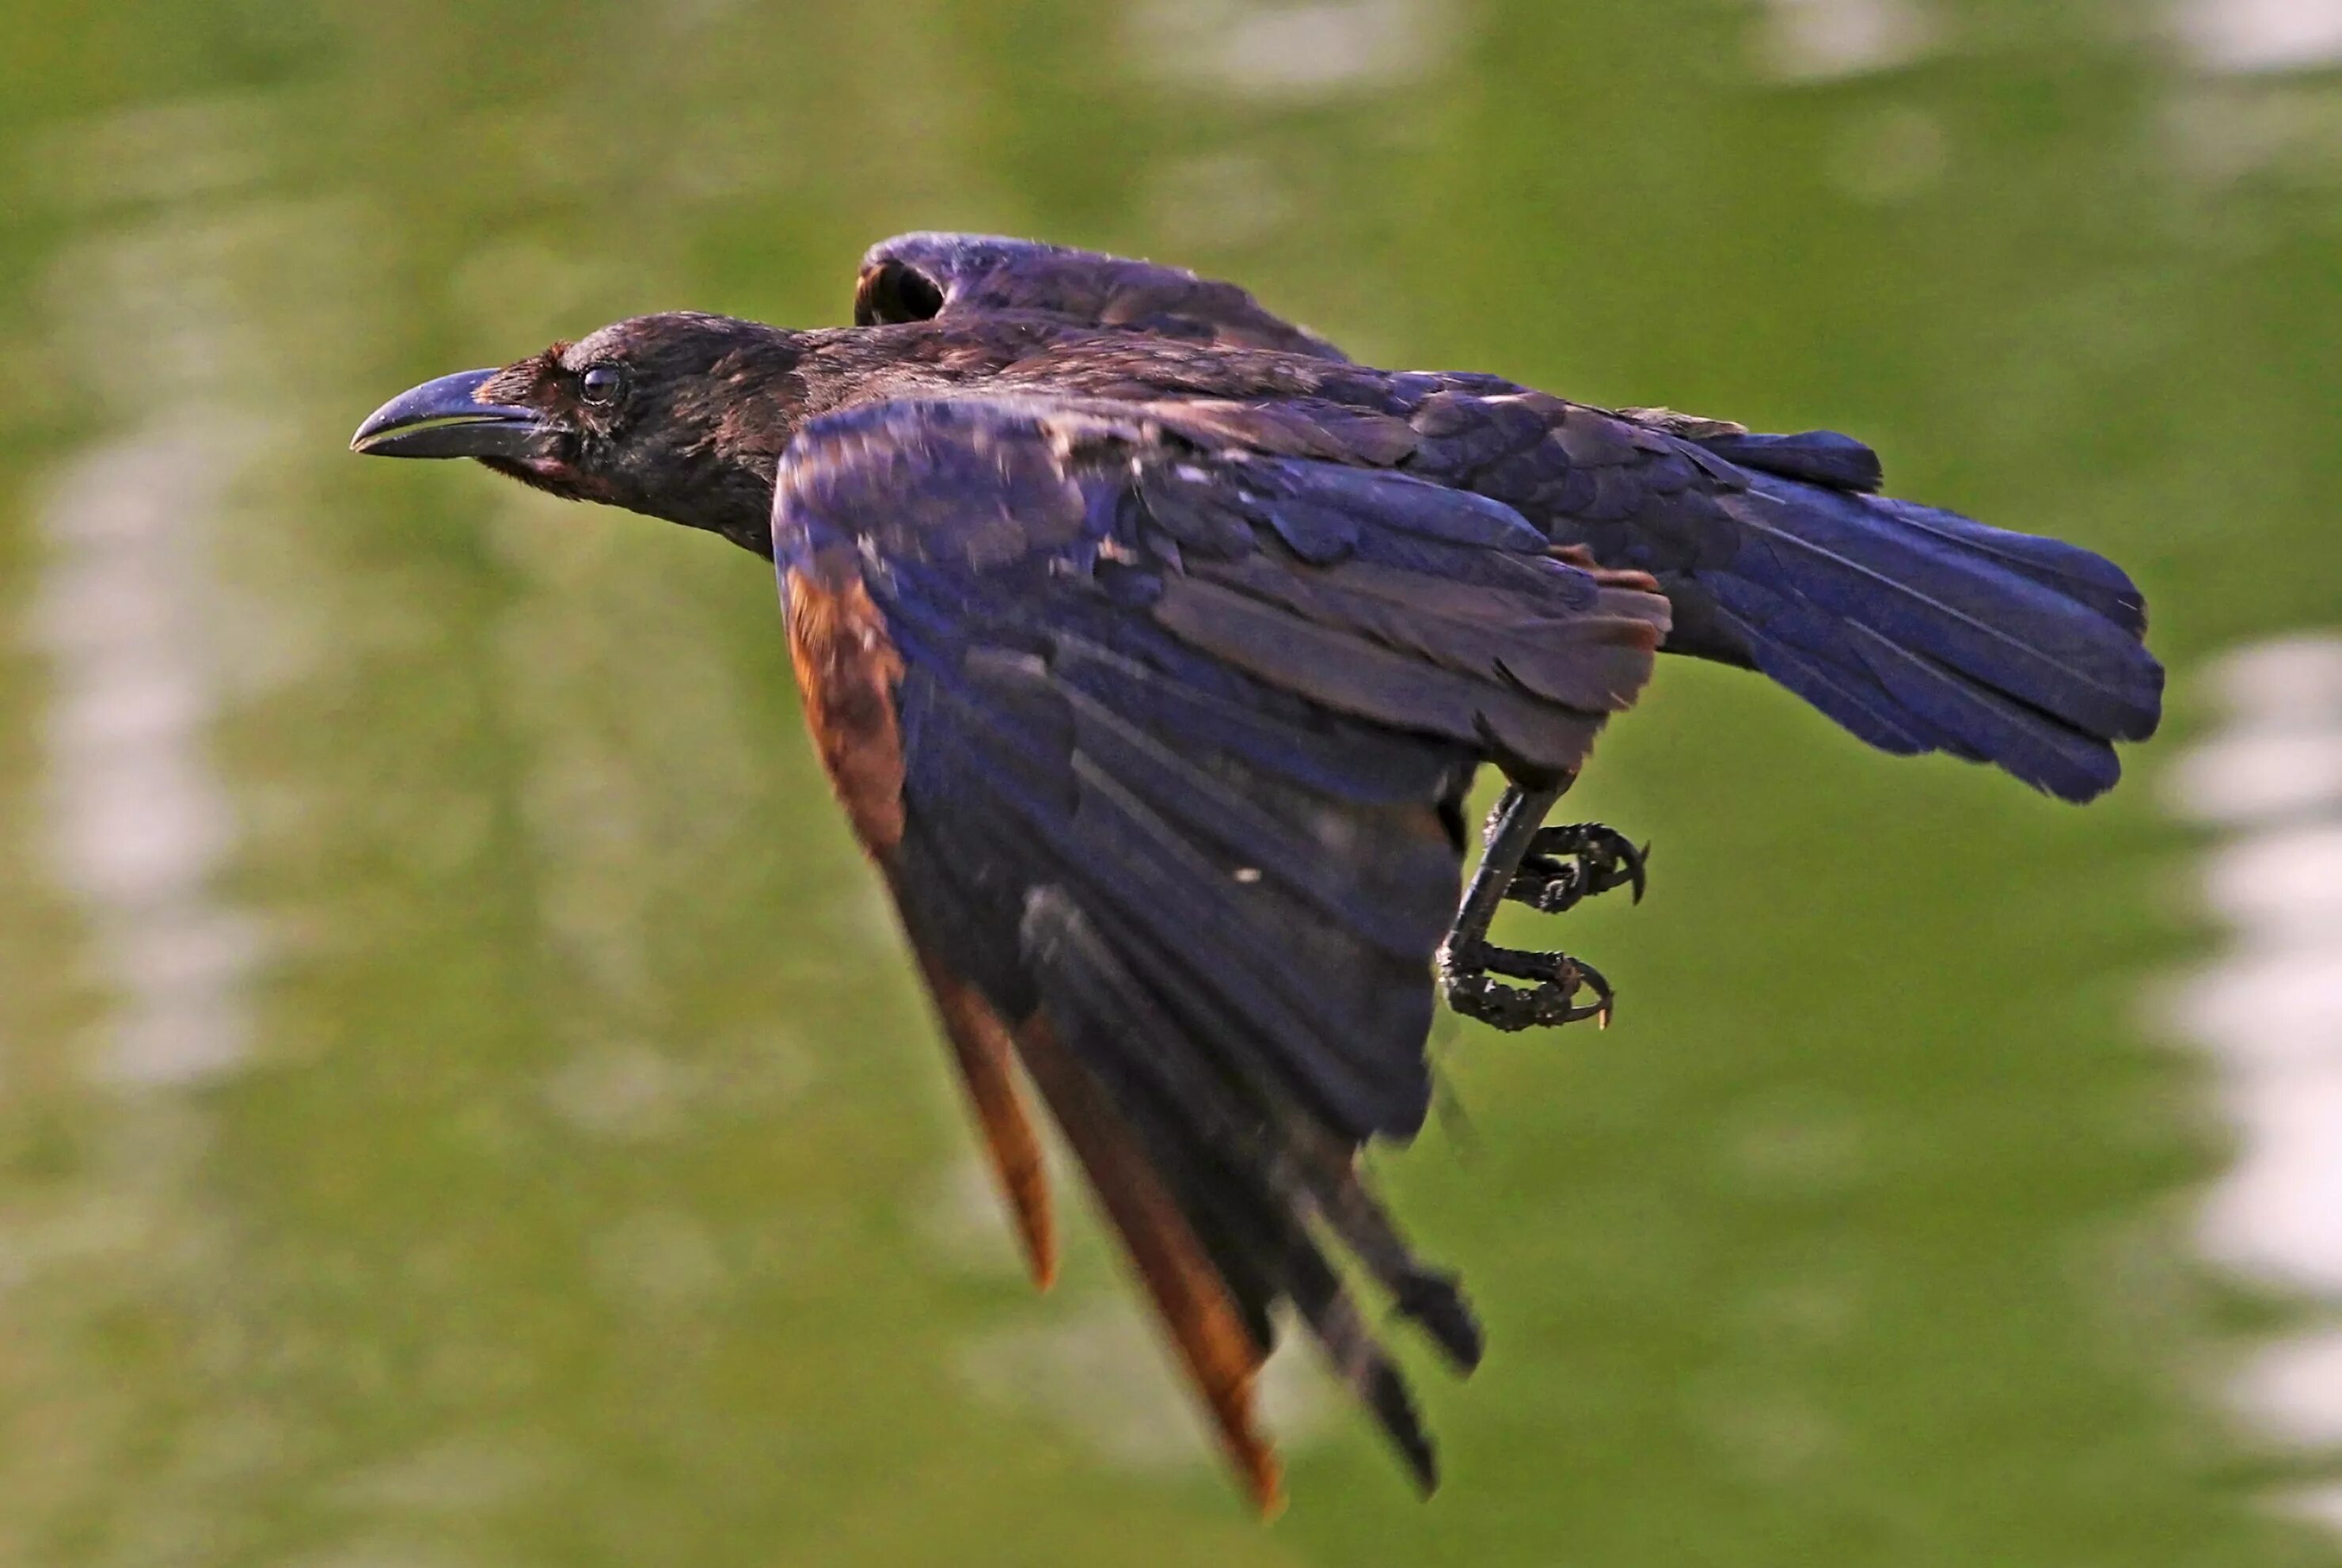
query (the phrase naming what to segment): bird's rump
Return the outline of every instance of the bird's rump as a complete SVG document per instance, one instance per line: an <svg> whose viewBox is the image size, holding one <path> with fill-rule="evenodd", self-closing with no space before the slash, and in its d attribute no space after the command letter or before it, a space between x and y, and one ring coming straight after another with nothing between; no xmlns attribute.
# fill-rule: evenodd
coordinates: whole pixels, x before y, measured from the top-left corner
<svg viewBox="0 0 2342 1568"><path fill-rule="evenodd" d="M1126 1131L1263 1353L1274 1303L1288 1303L1428 1483L1431 1453L1404 1390L1326 1253L1338 1242L1460 1363L1477 1357L1477 1333L1452 1283L1411 1256L1353 1168L1364 1141L1412 1135L1429 1104L1430 960L1456 907L1461 864L1460 797L1477 762L1496 754L1565 772L1646 679L1666 612L1655 594L1555 560L1542 536L1501 505L1394 474L1197 444L1131 410L972 397L877 404L818 420L793 445L776 484L774 534L791 596L868 593L896 661L902 834L880 854L912 940L930 964L977 990L1031 1052L1061 1051L1086 1090L1039 1074L1060 1119L1094 1091L1112 1112L1075 1145L1100 1187L1128 1183ZM1108 1202L1132 1251L1165 1313L1191 1310L1194 1283L1164 1283L1159 1214ZM1206 1340L1175 1320L1172 1335L1248 1473L1252 1451L1225 1364L1196 1361Z"/></svg>

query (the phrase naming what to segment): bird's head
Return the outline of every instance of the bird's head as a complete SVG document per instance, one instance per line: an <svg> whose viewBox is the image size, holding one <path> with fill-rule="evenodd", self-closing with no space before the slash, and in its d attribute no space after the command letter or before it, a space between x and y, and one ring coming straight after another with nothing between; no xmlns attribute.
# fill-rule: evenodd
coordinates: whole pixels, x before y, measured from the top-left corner
<svg viewBox="0 0 2342 1568"><path fill-rule="evenodd" d="M353 451L378 456L476 458L493 469L563 497L613 504L722 534L757 553L770 553L769 514L776 463L795 429L804 402L796 334L731 317L670 312L623 321L506 365L440 376L397 395L367 417L352 438Z"/></svg>

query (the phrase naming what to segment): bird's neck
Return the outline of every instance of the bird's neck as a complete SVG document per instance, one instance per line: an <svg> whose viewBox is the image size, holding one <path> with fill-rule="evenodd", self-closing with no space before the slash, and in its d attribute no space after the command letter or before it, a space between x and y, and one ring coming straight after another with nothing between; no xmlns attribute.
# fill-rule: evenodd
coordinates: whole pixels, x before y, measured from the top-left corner
<svg viewBox="0 0 2342 1568"><path fill-rule="evenodd" d="M1025 323L1013 319L965 325L923 322L885 326L810 330L787 335L787 358L728 381L714 392L715 404L699 414L699 422L716 434L703 455L709 458L696 482L680 487L687 513L670 519L714 532L762 556L771 554L770 506L776 468L796 433L828 413L876 402L946 393L986 382L1047 350L1066 329L1046 322ZM673 505L679 493L670 477L660 496Z"/></svg>

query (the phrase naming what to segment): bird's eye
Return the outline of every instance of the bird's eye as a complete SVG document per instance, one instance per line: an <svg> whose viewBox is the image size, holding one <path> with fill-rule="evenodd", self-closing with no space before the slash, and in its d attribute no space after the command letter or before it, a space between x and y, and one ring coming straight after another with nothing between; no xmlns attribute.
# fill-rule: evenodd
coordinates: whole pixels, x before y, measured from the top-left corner
<svg viewBox="0 0 2342 1568"><path fill-rule="evenodd" d="M580 375L579 389L583 401L590 405L606 407L617 402L624 382L623 373L617 366L607 364L598 364L590 366Z"/></svg>

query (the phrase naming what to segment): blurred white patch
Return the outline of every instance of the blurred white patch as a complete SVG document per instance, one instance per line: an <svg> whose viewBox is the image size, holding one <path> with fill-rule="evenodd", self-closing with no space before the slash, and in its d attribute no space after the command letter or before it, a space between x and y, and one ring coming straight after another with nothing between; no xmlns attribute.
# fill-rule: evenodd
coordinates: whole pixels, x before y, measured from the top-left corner
<svg viewBox="0 0 2342 1568"><path fill-rule="evenodd" d="M2279 1500L2287 1511L2314 1523L2320 1524L2337 1533L2342 1533L2342 1487L2305 1490L2286 1495Z"/></svg>
<svg viewBox="0 0 2342 1568"><path fill-rule="evenodd" d="M2271 1347L2254 1360L2238 1380L2238 1391L2257 1415L2287 1440L2307 1446L2342 1445L2342 1333L2327 1333L2290 1339Z"/></svg>
<svg viewBox="0 0 2342 1568"><path fill-rule="evenodd" d="M263 1339L273 1371L316 1361L309 1338L259 1309L271 1283L229 1201L203 1174L217 1128L208 1098L166 1091L213 1079L246 1061L256 1039L251 987L274 934L229 887L243 832L240 801L218 753L222 722L247 689L236 635L252 609L229 598L236 537L257 534L275 555L285 517L253 515L274 474L290 352L253 321L253 290L275 302L306 289L316 251L300 243L330 217L264 195L287 136L261 101L195 100L132 108L62 127L27 150L22 195L67 211L72 239L52 252L15 353L88 432L27 507L22 630L46 679L21 730L38 748L38 815L21 824L27 856L40 856L66 933L43 944L60 972L24 977L95 1004L62 1064L77 1084L42 1083L43 1100L88 1134L83 1152L39 1183L15 1183L0 1229L0 1279L11 1292L0 1336L15 1406L38 1413L38 1442L14 1445L0 1471L0 1562L48 1561L100 1498L108 1554L119 1562L190 1563L232 1535L227 1501L274 1484L318 1447L251 1373ZM170 1323L154 1354L91 1337L93 1323ZM155 1442L157 1410L204 1410Z"/></svg>
<svg viewBox="0 0 2342 1568"><path fill-rule="evenodd" d="M653 1316L696 1310L722 1294L731 1283L731 1273L706 1226L682 1211L642 1210L616 1220L596 1237L592 1250L595 1274L607 1299Z"/></svg>
<svg viewBox="0 0 2342 1568"><path fill-rule="evenodd" d="M2180 79L2160 115L2168 160L2177 171L2206 183L2223 184L2266 173L2291 181L2327 185L2342 178L2342 93L2334 92L2330 75L2238 71Z"/></svg>
<svg viewBox="0 0 2342 1568"><path fill-rule="evenodd" d="M1939 120L1936 115L1909 105L1893 105L1857 117L1837 137L1827 166L1835 185L1857 200L1876 205L1886 205L1914 199L1938 183L1948 164L1947 142Z"/></svg>
<svg viewBox="0 0 2342 1568"><path fill-rule="evenodd" d="M1414 80L1434 69L1445 57L1462 24L1447 5L1426 0L1152 0L1135 13L1135 53L1144 67L1174 79L1261 98L1316 98Z"/></svg>
<svg viewBox="0 0 2342 1568"><path fill-rule="evenodd" d="M72 463L53 486L39 513L50 551L29 624L53 671L53 694L45 734L51 844L60 881L80 899L104 971L121 999L102 1072L126 1083L171 1084L203 1078L238 1064L248 1051L252 1027L243 985L261 953L256 923L214 894L235 837L232 804L207 752L207 732L217 705L215 673L205 635L206 521L255 439L234 423L187 414L164 417L142 434L95 448Z"/></svg>
<svg viewBox="0 0 2342 1568"><path fill-rule="evenodd" d="M680 1051L663 1050L639 1041L600 1039L588 1034L569 1058L545 1078L541 1094L547 1107L565 1125L586 1136L622 1143L643 1143L682 1135L728 1120L751 1119L768 1126L802 1097L818 1077L815 1056L793 1037L769 1027L757 1027L705 1040L695 1037Z"/></svg>
<svg viewBox="0 0 2342 1568"><path fill-rule="evenodd" d="M441 1440L403 1455L372 1464L327 1488L327 1496L343 1508L380 1511L392 1516L463 1514L506 1508L544 1488L554 1468L545 1453L525 1441L484 1432Z"/></svg>
<svg viewBox="0 0 2342 1568"><path fill-rule="evenodd" d="M2240 1135L2237 1158L2205 1203L2202 1239L2207 1253L2239 1272L2342 1304L2342 637L2309 636L2276 640L2228 655L2210 674L2227 711L2225 724L2178 763L2168 781L2174 808L2225 831L2204 867L2203 890L2210 909L2234 934L2227 954L2188 983L2172 1005L2179 1027L2217 1059L2223 1105ZM2342 1444L2342 1333L2325 1330L2268 1347L2237 1381L2237 1400L2264 1426L2285 1441L2315 1445ZM2315 1493L2293 1501L2314 1513L2342 1500Z"/></svg>
<svg viewBox="0 0 2342 1568"><path fill-rule="evenodd" d="M1836 80L1888 70L1913 63L1924 55L1936 41L1937 28L1918 0L1766 0L1766 21L1757 44L1758 64L1767 75L1779 80L1799 82Z"/></svg>
<svg viewBox="0 0 2342 1568"><path fill-rule="evenodd" d="M138 202L175 202L255 185L269 172L265 149L273 125L267 105L259 99L222 96L152 104L53 126L38 134L19 165L34 182L38 195L59 205L93 208Z"/></svg>
<svg viewBox="0 0 2342 1568"><path fill-rule="evenodd" d="M640 1044L603 1044L586 1047L554 1074L545 1088L546 1100L566 1124L589 1135L621 1141L644 1141L667 1136L681 1129L684 1101L696 1087L694 1076L674 1059Z"/></svg>
<svg viewBox="0 0 2342 1568"><path fill-rule="evenodd" d="M1035 1413L1076 1437L1109 1463L1140 1470L1208 1464L1219 1452L1200 1412L1174 1372L1161 1337L1130 1301L1110 1298L1053 1324L1013 1329L982 1338L961 1354L960 1373L977 1393L997 1403ZM1288 1324L1261 1375L1257 1390L1261 1424L1288 1453L1323 1429L1335 1393L1318 1361L1297 1342L1307 1335Z"/></svg>
<svg viewBox="0 0 2342 1568"><path fill-rule="evenodd" d="M2342 62L2342 0L2178 0L2175 23L2177 35L2193 60L2204 68L2226 72L2267 72L2321 69Z"/></svg>
<svg viewBox="0 0 2342 1568"><path fill-rule="evenodd" d="M1842 1463L1850 1446L1845 1435L1824 1413L1790 1388L1744 1387L1725 1379L1706 1376L1687 1379L1681 1396L1687 1421L1732 1470L1761 1486L1777 1488L1809 1484L1828 1467Z"/></svg>
<svg viewBox="0 0 2342 1568"><path fill-rule="evenodd" d="M475 1568L484 1560L451 1549L444 1541L425 1542L409 1539L396 1532L388 1531L363 1536L353 1543L281 1559L285 1568Z"/></svg>
<svg viewBox="0 0 2342 1568"><path fill-rule="evenodd" d="M1294 206L1273 166L1262 156L1244 154L1225 154L1168 160L1155 171L1148 204L1153 229L1177 237L1182 245L1229 248L1259 243L1290 220Z"/></svg>
<svg viewBox="0 0 2342 1568"><path fill-rule="evenodd" d="M596 320L604 314L597 302L614 292L615 269L605 258L561 251L526 241L505 241L485 245L461 263L450 283L451 293L475 326L477 339L486 343L523 345L532 350L575 330L580 323Z"/></svg>
<svg viewBox="0 0 2342 1568"><path fill-rule="evenodd" d="M2229 714L2228 723L2213 740L2184 755L2167 777L2173 805L2184 815L2225 826L2246 827L2291 817L2326 817L2342 798L2342 637L2295 636L2277 639L2227 654L2208 674L2208 682Z"/></svg>
<svg viewBox="0 0 2342 1568"><path fill-rule="evenodd" d="M1736 1190L1787 1201L1826 1197L1852 1189L1874 1158L1857 1106L1822 1094L1785 1091L1763 1096L1732 1113L1718 1129L1718 1140Z"/></svg>
<svg viewBox="0 0 2342 1568"><path fill-rule="evenodd" d="M2188 754L2173 774L2173 792L2190 814L2207 821L2237 825L2282 816L2315 806L2342 792L2342 732L2320 733L2270 726L2257 732L2234 734Z"/></svg>
<svg viewBox="0 0 2342 1568"><path fill-rule="evenodd" d="M743 9L742 0L666 0L657 9L662 21L677 31L693 31L718 25L736 16Z"/></svg>
<svg viewBox="0 0 2342 1568"><path fill-rule="evenodd" d="M676 129L672 146L656 184L663 193L687 202L710 202L744 197L767 201L804 179L810 152L760 114L745 114L736 100L726 100ZM721 0L726 8L738 0Z"/></svg>
<svg viewBox="0 0 2342 1568"><path fill-rule="evenodd" d="M2273 828L2221 852L2212 861L2207 879L2207 899L2216 912L2233 925L2310 938L2342 926L2342 819Z"/></svg>
<svg viewBox="0 0 2342 1568"><path fill-rule="evenodd" d="M946 1167L915 1218L915 1228L940 1261L957 1271L996 1276L1022 1275L1026 1265L990 1166L981 1155L971 1154Z"/></svg>

